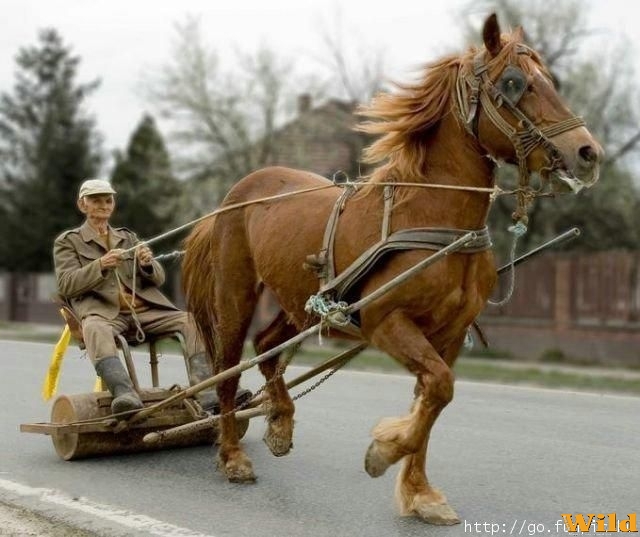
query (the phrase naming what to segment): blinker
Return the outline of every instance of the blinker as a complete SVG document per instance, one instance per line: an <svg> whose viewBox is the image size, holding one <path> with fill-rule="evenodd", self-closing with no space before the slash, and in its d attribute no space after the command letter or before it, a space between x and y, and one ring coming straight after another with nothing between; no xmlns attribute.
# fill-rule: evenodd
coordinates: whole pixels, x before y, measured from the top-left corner
<svg viewBox="0 0 640 537"><path fill-rule="evenodd" d="M518 103L525 91L527 86L527 79L524 73L519 68L512 66L508 66L504 70L495 85L499 91L511 104L516 105Z"/></svg>

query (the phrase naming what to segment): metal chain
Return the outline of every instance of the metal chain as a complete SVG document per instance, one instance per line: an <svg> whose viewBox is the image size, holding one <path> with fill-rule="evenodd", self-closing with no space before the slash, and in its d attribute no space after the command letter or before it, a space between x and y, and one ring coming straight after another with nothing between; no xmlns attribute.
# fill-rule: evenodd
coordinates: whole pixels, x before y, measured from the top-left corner
<svg viewBox="0 0 640 537"><path fill-rule="evenodd" d="M323 383L327 380L346 364L346 362L342 364L331 369L325 376L321 378L315 383L292 398L292 401L295 401L305 396L317 388Z"/></svg>
<svg viewBox="0 0 640 537"><path fill-rule="evenodd" d="M255 392L252 398L248 399L227 413L216 416L221 419L247 407L251 401L264 392L269 384L274 383L277 379L282 377L285 369L279 366L276 372L276 374ZM309 387L292 397L292 402L296 401L300 399L313 391L326 381L344 366L347 362L341 364L334 367L325 375Z"/></svg>

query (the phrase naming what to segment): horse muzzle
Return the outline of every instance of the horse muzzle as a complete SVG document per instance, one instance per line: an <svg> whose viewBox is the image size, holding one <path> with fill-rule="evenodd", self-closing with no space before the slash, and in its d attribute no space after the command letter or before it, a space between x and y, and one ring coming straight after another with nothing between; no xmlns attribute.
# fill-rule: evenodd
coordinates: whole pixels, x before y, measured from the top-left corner
<svg viewBox="0 0 640 537"><path fill-rule="evenodd" d="M566 166L559 169L554 170L551 176L551 180L552 190L557 193L563 193L567 192L576 194L585 188L590 188L598 181L600 170L600 163L604 154L603 149L595 142L592 144L586 144L581 146L571 158L565 157Z"/></svg>

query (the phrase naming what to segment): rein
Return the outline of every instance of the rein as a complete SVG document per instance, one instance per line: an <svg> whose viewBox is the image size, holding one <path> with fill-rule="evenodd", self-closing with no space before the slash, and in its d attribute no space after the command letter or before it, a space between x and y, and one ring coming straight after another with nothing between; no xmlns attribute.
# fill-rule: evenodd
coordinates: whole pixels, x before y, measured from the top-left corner
<svg viewBox="0 0 640 537"><path fill-rule="evenodd" d="M472 76L468 76L459 71L454 96L464 128L478 141L477 125L479 104L481 105L490 120L513 144L518 158L519 180L519 188L512 190L504 190L497 186L491 187L475 187L471 186L405 182L345 182L340 186L376 186L383 187L392 186L420 188L442 189L488 193L492 202L500 195L517 195L518 207L513 218L526 224L528 208L534 198L542 194L529 187L530 174L526 166L526 158L536 147L541 146L546 150L550 160L549 172L561 167L563 161L560 151L550 139L559 134L585 125L582 118L575 116L546 127L538 128L517 106L517 102L524 92L524 88L510 98L493 83L488 75L488 65L483 62L483 52L476 54ZM206 219L222 213L254 204L272 201L338 186L336 182L328 184L246 201L228 205L215 210L185 224L139 243L149 245L189 228ZM518 130L507 122L497 110L504 105L518 120L525 130ZM514 73L523 75L519 68L508 65L499 79ZM532 55L530 49L523 45L519 45L518 54ZM125 251L127 253L135 250L137 246ZM511 80L506 80L508 88Z"/></svg>
<svg viewBox="0 0 640 537"><path fill-rule="evenodd" d="M146 240L142 240L134 246L124 251L123 254L134 252L140 245L150 245L196 225L200 222L220 214L233 210L256 204L279 200L299 195L336 187L340 188L347 187L359 188L366 186L381 187L394 186L420 188L442 189L475 192L486 193L490 195L490 200L494 201L498 196L517 194L520 189L504 190L498 186L490 187L478 187L459 185L451 185L427 183L399 182L348 181L343 183L334 182L327 184L265 197L232 204L222 207L170 230ZM177 257L178 252L173 252L165 257Z"/></svg>

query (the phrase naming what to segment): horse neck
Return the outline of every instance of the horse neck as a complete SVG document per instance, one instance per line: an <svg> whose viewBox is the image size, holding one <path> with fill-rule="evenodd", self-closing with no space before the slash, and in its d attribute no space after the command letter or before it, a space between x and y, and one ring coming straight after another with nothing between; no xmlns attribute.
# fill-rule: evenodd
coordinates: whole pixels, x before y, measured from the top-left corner
<svg viewBox="0 0 640 537"><path fill-rule="evenodd" d="M422 172L419 177L409 177L400 165L396 167L390 166L387 170L386 179L378 176L377 180L383 181L391 179L398 182L411 182L429 184L447 185L455 187L494 187L494 163L486 157L475 140L468 135L453 115L449 113L423 142L428 145L423 161ZM454 189L397 187L391 226L395 229L404 229L410 227L443 227L461 229L479 229L485 225L490 205L490 195L486 192Z"/></svg>

